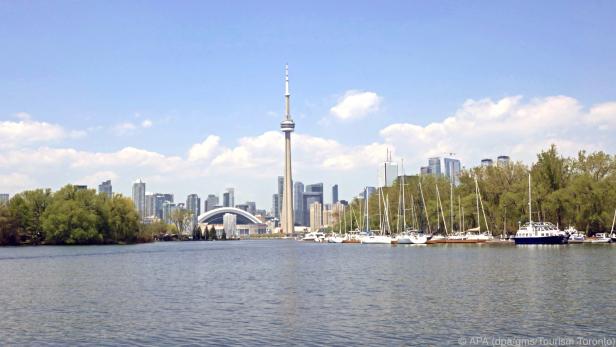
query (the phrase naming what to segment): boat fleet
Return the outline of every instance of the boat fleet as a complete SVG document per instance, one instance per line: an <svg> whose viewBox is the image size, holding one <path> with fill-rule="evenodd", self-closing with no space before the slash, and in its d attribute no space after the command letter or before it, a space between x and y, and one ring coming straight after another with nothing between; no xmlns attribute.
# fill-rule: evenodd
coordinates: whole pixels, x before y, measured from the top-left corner
<svg viewBox="0 0 616 347"><path fill-rule="evenodd" d="M414 245L460 243L468 244L495 243L509 243L519 245L575 244L588 243L616 243L616 233L614 229L616 222L616 210L615 210L610 233L598 233L592 238L588 238L574 227L570 226L562 231L555 225L549 222L538 222L532 221L532 206L531 177L529 173L529 188L528 192L529 222L519 225L515 236L507 237L504 231L500 238L495 238L489 230L487 220L479 188L475 177L475 190L477 214L477 226L463 231L448 230L438 185L436 187L438 225L436 229L441 233L433 233L429 222L427 222L427 232L419 230L417 220L417 211L415 211L414 198L411 194L411 218L409 226L406 219L407 214L403 173L400 187L397 225L395 234L389 222L389 206L382 189L377 190L379 205L379 230L370 230L369 210L368 199L364 199L365 207L365 218L357 218L351 206L351 216L359 227L354 230L347 230L346 215L343 210L344 219L338 223L339 232L328 235L319 231L307 233L301 240L306 242L329 243L372 244L389 244ZM429 220L422 187L419 181L419 188L425 215L425 221ZM450 203L451 213L450 225L453 229L453 185L451 185ZM464 214L458 197L459 215L461 219L458 225L461 230L465 224L463 218ZM481 215L486 228L482 231Z"/></svg>

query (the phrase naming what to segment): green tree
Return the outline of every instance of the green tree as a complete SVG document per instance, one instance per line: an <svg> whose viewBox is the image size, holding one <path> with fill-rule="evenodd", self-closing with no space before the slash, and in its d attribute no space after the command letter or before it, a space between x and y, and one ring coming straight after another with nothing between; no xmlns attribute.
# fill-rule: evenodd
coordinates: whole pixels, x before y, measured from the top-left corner
<svg viewBox="0 0 616 347"><path fill-rule="evenodd" d="M16 226L16 222L7 205L5 204L0 204L0 245L17 245L20 243L20 239L19 230Z"/></svg>
<svg viewBox="0 0 616 347"><path fill-rule="evenodd" d="M106 201L107 206L109 212L107 222L109 229L108 234L113 242L126 242L130 243L136 241L139 234L139 220L140 218L131 199L119 195L115 195Z"/></svg>

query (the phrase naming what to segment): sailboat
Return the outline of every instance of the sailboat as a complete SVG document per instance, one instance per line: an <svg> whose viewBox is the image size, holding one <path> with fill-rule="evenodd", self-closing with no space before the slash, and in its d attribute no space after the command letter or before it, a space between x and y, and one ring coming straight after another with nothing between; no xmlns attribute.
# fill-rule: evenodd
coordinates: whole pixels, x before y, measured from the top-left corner
<svg viewBox="0 0 616 347"><path fill-rule="evenodd" d="M389 206L385 200L382 188L379 188L377 192L377 199L379 199L379 212L381 207L381 198L384 206L384 214L379 213L380 225L381 226L379 234L374 234L370 229L369 219L369 215L370 214L366 213L366 235L361 237L361 244L391 244L392 239L390 236L383 234L383 231L386 227L388 231L391 230L389 222L389 212L388 214ZM368 200L366 197L366 211L368 211Z"/></svg>
<svg viewBox="0 0 616 347"><path fill-rule="evenodd" d="M340 218L340 206L342 207L342 211L344 211L344 205L336 205L339 206L337 209L338 211L338 220L339 232L337 236L335 233L328 237L327 240L328 243L341 243L344 239L344 237L342 237L342 219Z"/></svg>
<svg viewBox="0 0 616 347"><path fill-rule="evenodd" d="M359 244L361 243L360 236L360 223L358 218L356 217L355 220L358 227L357 229L347 231L342 243L347 244ZM355 216L352 205L350 205L351 219L351 229L352 229L353 221L353 217L355 217ZM346 214L344 220L346 225ZM346 232L346 228L345 226L345 230ZM360 208L361 210L361 205Z"/></svg>
<svg viewBox="0 0 616 347"><path fill-rule="evenodd" d="M565 244L569 241L567 235L556 228L552 223L538 222L532 222L532 203L531 180L530 172L528 178L529 194L529 222L519 227L514 238L515 244Z"/></svg>
<svg viewBox="0 0 616 347"><path fill-rule="evenodd" d="M428 239L427 236L417 230L415 226L416 219L414 207L414 200L411 193L411 208L413 220L413 228L407 228L406 221L405 189L405 185L404 180L405 176L403 160L402 162L401 195L402 227L402 231L398 230L398 234L396 238L392 239L392 243L405 244L426 244ZM398 225L400 222L400 217L398 217Z"/></svg>
<svg viewBox="0 0 616 347"><path fill-rule="evenodd" d="M488 230L482 233L481 228L480 213L479 206L481 206L481 210L485 224L487 229L489 229L485 212L478 184L477 177L474 178L475 186L476 197L477 213L477 218L478 224L477 228L468 230L466 235L467 239L476 241L481 242L489 241L493 239L492 235Z"/></svg>

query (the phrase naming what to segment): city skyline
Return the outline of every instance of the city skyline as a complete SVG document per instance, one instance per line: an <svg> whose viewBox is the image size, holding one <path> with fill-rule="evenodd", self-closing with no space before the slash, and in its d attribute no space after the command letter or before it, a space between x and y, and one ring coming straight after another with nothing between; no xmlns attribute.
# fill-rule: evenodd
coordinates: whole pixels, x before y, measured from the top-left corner
<svg viewBox="0 0 616 347"><path fill-rule="evenodd" d="M294 117L302 126L293 136L293 175L298 182L341 183L339 196L349 199L366 185L377 185L376 167L391 150L394 160L404 159L406 173L416 174L429 158L453 151L467 168L482 160L508 154L514 161L533 162L537 153L554 142L565 156L582 149L616 152L616 140L609 135L616 129L616 72L611 68L616 52L604 39L616 35L609 17L616 5L605 2L583 7L574 3L516 3L470 6L455 3L439 6L394 2L378 8L362 2L350 7L335 4L329 13L320 6L291 5L283 12L272 4L241 5L264 15L257 20L248 12L214 4L186 3L184 7L155 4L146 10L136 3L119 10L109 3L92 13L85 4L38 4L4 3L0 16L9 29L4 45L9 53L0 58L3 79L0 94L5 101L0 107L0 192L13 193L46 186L55 190L68 183L94 186L111 179L114 191L131 197L131 182L141 177L156 191L173 191L177 196L219 194L227 187L236 187L240 201L255 201L262 209L270 206L276 177L282 175L283 136L277 129L284 110L280 99L282 67L287 61L293 67ZM336 11L344 9L349 21L344 28L337 25ZM234 32L221 31L226 20L239 23ZM130 21L138 12L142 21L137 26ZM71 20L57 20L70 11ZM272 25L271 18L284 18Z"/></svg>

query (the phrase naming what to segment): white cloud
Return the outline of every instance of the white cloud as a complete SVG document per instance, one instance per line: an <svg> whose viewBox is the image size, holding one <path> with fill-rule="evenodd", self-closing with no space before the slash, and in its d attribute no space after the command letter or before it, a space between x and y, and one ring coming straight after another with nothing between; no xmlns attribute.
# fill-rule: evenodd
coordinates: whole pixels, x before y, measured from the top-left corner
<svg viewBox="0 0 616 347"><path fill-rule="evenodd" d="M188 153L188 161L206 160L211 159L219 148L220 137L213 135L209 135L203 142L193 145L190 149Z"/></svg>
<svg viewBox="0 0 616 347"><path fill-rule="evenodd" d="M24 116L20 117L21 121L0 121L0 147L12 147L28 145L33 143L59 140L65 138L67 135L65 131L61 126L44 122L34 121L30 120L29 115L26 117Z"/></svg>
<svg viewBox="0 0 616 347"><path fill-rule="evenodd" d="M373 92L368 91L348 90L345 94L338 102L337 104L330 109L330 113L337 118L343 120L347 120L360 118L374 112L378 111L382 100L382 98Z"/></svg>
<svg viewBox="0 0 616 347"><path fill-rule="evenodd" d="M153 126L153 122L151 120L147 119L146 119L141 122L141 127L144 128L149 128Z"/></svg>
<svg viewBox="0 0 616 347"><path fill-rule="evenodd" d="M414 166L426 165L426 157L437 156L447 153L456 153L465 166L474 166L484 157L495 157L501 154L511 155L514 160L533 161L537 153L554 142L565 155L573 155L578 149L614 149L615 140L597 133L596 123L614 129L616 124L608 122L616 116L616 108L611 104L603 104L586 111L576 99L565 96L556 96L526 100L519 96L512 96L495 101L488 99L466 101L453 115L439 122L435 122L424 126L408 123L393 124L379 131L384 140L393 147Z"/></svg>

